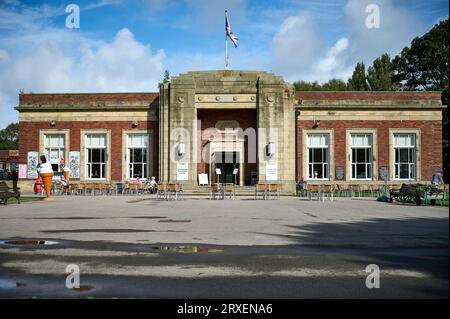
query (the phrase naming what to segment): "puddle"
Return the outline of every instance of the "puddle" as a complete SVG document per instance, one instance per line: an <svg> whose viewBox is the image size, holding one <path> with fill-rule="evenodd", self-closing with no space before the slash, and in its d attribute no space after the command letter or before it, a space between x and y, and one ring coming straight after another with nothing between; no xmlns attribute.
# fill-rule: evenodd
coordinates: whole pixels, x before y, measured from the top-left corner
<svg viewBox="0 0 450 319"><path fill-rule="evenodd" d="M160 220L157 222L162 223L188 223L192 221L193 220L178 220L170 219L166 219L164 220Z"/></svg>
<svg viewBox="0 0 450 319"><path fill-rule="evenodd" d="M50 245L54 245L58 243L54 241L40 240L6 240L4 241L0 241L0 245L18 245L33 246Z"/></svg>
<svg viewBox="0 0 450 319"><path fill-rule="evenodd" d="M152 249L164 251L170 251L182 253L223 253L224 251L223 249L207 248L209 247L201 246L153 246Z"/></svg>
<svg viewBox="0 0 450 319"><path fill-rule="evenodd" d="M26 284L21 282L17 282L13 280L5 279L0 279L0 289L8 289L24 287L26 286Z"/></svg>
<svg viewBox="0 0 450 319"><path fill-rule="evenodd" d="M92 290L95 287L88 285L80 285L80 287L76 288L71 288L75 291L80 292L84 292Z"/></svg>

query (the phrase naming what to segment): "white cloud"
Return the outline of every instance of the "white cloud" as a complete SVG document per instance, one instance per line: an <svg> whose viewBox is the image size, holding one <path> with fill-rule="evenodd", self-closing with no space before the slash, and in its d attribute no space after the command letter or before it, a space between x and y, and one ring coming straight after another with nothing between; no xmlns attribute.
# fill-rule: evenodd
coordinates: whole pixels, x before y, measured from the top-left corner
<svg viewBox="0 0 450 319"><path fill-rule="evenodd" d="M399 53L403 47L407 46L413 38L425 32L426 28L420 20L409 11L393 4L392 0L349 0L344 9L343 19L345 23L347 34L336 41L333 46L327 48L324 44L325 40L315 21L315 17L308 12L302 12L298 15L286 18L280 26L278 32L274 37L272 43L273 50L272 63L276 71L290 81L303 80L324 82L331 78L339 78L346 80L351 74L357 62L364 61L366 66L371 64L374 59L386 52L393 56ZM380 29L367 29L365 22L367 16L366 7L370 3L379 5L380 11Z"/></svg>
<svg viewBox="0 0 450 319"><path fill-rule="evenodd" d="M18 94L20 90L36 92L84 92L155 91L164 71L163 62L165 58L165 54L163 50L152 52L150 45L139 42L129 29L121 29L110 42L101 41L79 32L62 28L58 29L50 26L44 26L38 21L32 20L40 15L27 9L10 11L0 10L0 15L8 18L7 27L12 26L21 19L28 18L24 30L19 30L3 36L0 45L0 106L2 114L8 114L0 119L0 127L7 125L9 121L17 120L17 112L12 109L18 104Z"/></svg>

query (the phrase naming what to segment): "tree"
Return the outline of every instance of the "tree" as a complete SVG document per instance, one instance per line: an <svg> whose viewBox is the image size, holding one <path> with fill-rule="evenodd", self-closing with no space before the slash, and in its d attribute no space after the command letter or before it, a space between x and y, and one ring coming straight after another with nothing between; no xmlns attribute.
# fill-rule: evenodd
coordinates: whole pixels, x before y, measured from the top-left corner
<svg viewBox="0 0 450 319"><path fill-rule="evenodd" d="M5 128L1 130L0 131L0 149L3 150L16 150L18 149L19 129L19 124L17 123L11 123Z"/></svg>
<svg viewBox="0 0 450 319"><path fill-rule="evenodd" d="M414 38L411 43L410 47L405 47L401 52L393 61L396 72L397 81L401 81L405 90L435 90L442 91L442 103L448 106L449 98L449 41L448 18L437 24L428 32L422 36ZM449 113L448 108L443 110L443 150L444 180L448 182L449 178L449 170L447 169L450 157L449 150Z"/></svg>
<svg viewBox="0 0 450 319"><path fill-rule="evenodd" d="M294 82L294 86L297 91L321 91L322 89L321 85L317 82L318 81L312 82L302 81L304 80L300 81Z"/></svg>
<svg viewBox="0 0 450 319"><path fill-rule="evenodd" d="M393 61L397 73L396 79L403 82L404 89L409 90L442 90L448 87L449 59L449 42L448 19L434 26L429 32L422 36L414 38L410 47L405 47L401 52Z"/></svg>
<svg viewBox="0 0 450 319"><path fill-rule="evenodd" d="M333 79L335 78L331 79L327 82L322 85L322 89L325 91L345 91L348 89L347 86L346 82L340 79Z"/></svg>
<svg viewBox="0 0 450 319"><path fill-rule="evenodd" d="M352 76L348 81L348 86L349 90L360 91L367 91L369 88L367 83L366 78L365 66L363 62L358 62L353 72Z"/></svg>
<svg viewBox="0 0 450 319"><path fill-rule="evenodd" d="M390 55L386 53L373 61L373 65L368 68L367 73L367 80L372 91L394 91L399 89L400 85L399 81L395 78L394 65L391 60Z"/></svg>
<svg viewBox="0 0 450 319"><path fill-rule="evenodd" d="M164 77L162 83L164 84L169 83L170 79L170 75L168 70L165 70L164 75Z"/></svg>

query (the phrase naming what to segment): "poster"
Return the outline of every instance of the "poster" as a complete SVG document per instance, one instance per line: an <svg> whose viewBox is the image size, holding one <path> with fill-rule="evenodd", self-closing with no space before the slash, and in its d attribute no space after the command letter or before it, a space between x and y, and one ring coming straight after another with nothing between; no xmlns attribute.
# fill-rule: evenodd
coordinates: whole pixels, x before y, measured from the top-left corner
<svg viewBox="0 0 450 319"><path fill-rule="evenodd" d="M33 179L37 179L38 177L37 167L39 158L39 156L38 152L34 151L31 151L27 153L27 171L26 175L28 175L24 178Z"/></svg>
<svg viewBox="0 0 450 319"><path fill-rule="evenodd" d="M72 151L70 152L69 153L69 163L68 161L70 172L70 178L80 178L80 152L78 151Z"/></svg>
<svg viewBox="0 0 450 319"><path fill-rule="evenodd" d="M19 179L26 179L27 177L27 164L19 164L19 168L18 166L19 172Z"/></svg>
<svg viewBox="0 0 450 319"><path fill-rule="evenodd" d="M198 174L199 180L199 185L202 186L208 185L208 175L206 174Z"/></svg>
<svg viewBox="0 0 450 319"><path fill-rule="evenodd" d="M267 163L266 166L266 181L277 181L278 179L278 174L277 163Z"/></svg>
<svg viewBox="0 0 450 319"><path fill-rule="evenodd" d="M186 181L189 179L188 176L188 164L186 163L178 163L177 166L177 181Z"/></svg>

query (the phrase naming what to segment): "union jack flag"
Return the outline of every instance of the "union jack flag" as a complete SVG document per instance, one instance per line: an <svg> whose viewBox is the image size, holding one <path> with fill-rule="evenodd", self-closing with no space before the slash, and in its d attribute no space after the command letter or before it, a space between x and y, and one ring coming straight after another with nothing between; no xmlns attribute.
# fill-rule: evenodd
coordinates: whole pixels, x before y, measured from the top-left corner
<svg viewBox="0 0 450 319"><path fill-rule="evenodd" d="M237 43L238 39L233 33L231 30L230 24L228 18L227 11L226 13L226 19L225 24L226 36L228 36L233 43L235 47L236 49L237 47Z"/></svg>

